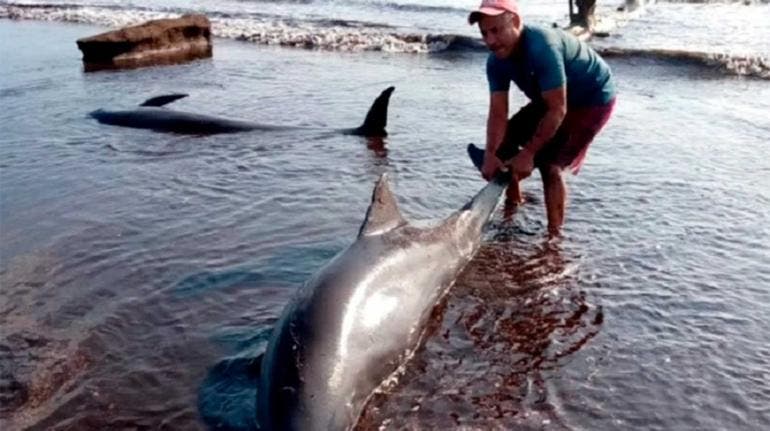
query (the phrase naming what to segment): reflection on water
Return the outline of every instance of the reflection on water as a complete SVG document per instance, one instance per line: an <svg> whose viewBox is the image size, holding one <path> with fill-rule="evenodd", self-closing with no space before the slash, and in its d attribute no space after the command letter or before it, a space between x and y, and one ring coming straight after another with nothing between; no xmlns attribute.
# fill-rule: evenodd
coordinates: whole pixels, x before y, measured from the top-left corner
<svg viewBox="0 0 770 431"><path fill-rule="evenodd" d="M371 150L376 157L382 159L387 159L388 152L385 139L380 137L366 137L367 148Z"/></svg>
<svg viewBox="0 0 770 431"><path fill-rule="evenodd" d="M381 423L387 429L425 429L467 427L463 429L525 429L550 424L549 429L560 429L559 401L550 391L546 380L559 374L560 367L600 331L603 320L602 308L588 300L575 276L579 264L561 251L559 243L500 239L507 235L503 226L464 271L442 306L437 309L425 343L418 351L398 383L375 396L368 406L358 429L377 429Z"/></svg>

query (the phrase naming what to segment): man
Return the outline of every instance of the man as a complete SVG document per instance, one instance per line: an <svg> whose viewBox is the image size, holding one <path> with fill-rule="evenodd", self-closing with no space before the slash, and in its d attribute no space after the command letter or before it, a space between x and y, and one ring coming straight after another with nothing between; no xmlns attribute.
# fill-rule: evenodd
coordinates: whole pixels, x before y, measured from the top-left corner
<svg viewBox="0 0 770 431"><path fill-rule="evenodd" d="M468 20L471 25L478 23L484 42L491 51L487 63L487 75L490 91L490 103L487 124L486 148L482 170L483 177L488 180L500 169L509 168L513 178L508 190L508 197L518 204L522 200L518 182L530 175L535 166L540 170L543 182L549 234L553 236L559 235L564 219L566 192L562 171L569 167L576 175L583 162L589 144L610 118L615 102L615 90L609 66L590 47L573 36L560 30L523 23L516 0L482 0L480 7L469 15ZM532 101L522 110L536 113L534 134L522 148L507 148L505 143L516 130L507 130L508 114L508 92L511 80Z"/></svg>

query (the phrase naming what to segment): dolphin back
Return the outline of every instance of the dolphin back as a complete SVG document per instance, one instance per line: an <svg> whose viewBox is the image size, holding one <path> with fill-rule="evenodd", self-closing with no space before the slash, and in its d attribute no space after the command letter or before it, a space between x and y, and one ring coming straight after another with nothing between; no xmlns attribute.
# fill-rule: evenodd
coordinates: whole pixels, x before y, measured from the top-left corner
<svg viewBox="0 0 770 431"><path fill-rule="evenodd" d="M220 133L232 133L253 130L273 130L275 126L264 126L244 121L232 120L151 106L144 106L130 110L116 111L109 111L101 109L91 112L90 116L103 124L184 134L197 134L202 135Z"/></svg>
<svg viewBox="0 0 770 431"><path fill-rule="evenodd" d="M299 127L272 125L184 112L163 108L167 105L189 95L182 93L173 93L153 97L144 101L141 105L131 110L109 110L99 109L90 113L90 116L104 124L184 134L195 134L199 135L253 131L292 130L301 130L307 128ZM352 129L336 129L337 133L349 134L373 138L378 138L388 136L386 131L388 106L390 97L395 88L391 86L383 91L375 100L368 111L365 121L360 127Z"/></svg>

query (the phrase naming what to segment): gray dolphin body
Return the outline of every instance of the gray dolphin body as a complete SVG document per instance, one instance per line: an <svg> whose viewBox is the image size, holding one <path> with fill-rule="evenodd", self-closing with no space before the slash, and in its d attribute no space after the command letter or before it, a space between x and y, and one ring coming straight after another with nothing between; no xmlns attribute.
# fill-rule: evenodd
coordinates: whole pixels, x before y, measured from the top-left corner
<svg viewBox="0 0 770 431"><path fill-rule="evenodd" d="M99 109L88 114L101 123L111 125L185 134L212 134L260 131L303 129L298 127L263 124L223 118L173 110L162 107L174 101L187 96L186 94L169 94L149 99L135 109L114 111ZM383 137L387 136L386 128L388 106L390 97L395 88L389 87L383 91L372 104L363 124L357 128L341 129L334 130L338 133L369 137Z"/></svg>
<svg viewBox="0 0 770 431"><path fill-rule="evenodd" d="M403 219L383 175L375 187L366 218L355 241L306 282L286 308L274 329L262 362L257 397L258 422L261 430L349 430L356 424L366 402L376 389L405 362L417 346L432 310L479 247L483 228L496 207L507 182L501 176L487 184L468 204L435 227L424 229L411 226Z"/></svg>

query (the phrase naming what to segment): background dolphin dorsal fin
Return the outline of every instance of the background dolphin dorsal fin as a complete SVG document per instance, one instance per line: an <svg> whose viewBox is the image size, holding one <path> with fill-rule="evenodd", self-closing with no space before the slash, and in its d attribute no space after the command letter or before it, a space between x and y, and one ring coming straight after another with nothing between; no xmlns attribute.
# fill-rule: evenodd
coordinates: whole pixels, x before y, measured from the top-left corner
<svg viewBox="0 0 770 431"><path fill-rule="evenodd" d="M188 96L188 94L178 93L176 94L170 94L153 97L144 101L144 102L138 106L160 107L180 99Z"/></svg>
<svg viewBox="0 0 770 431"><path fill-rule="evenodd" d="M381 92L381 93L375 100L371 106L366 116L363 124L359 127L353 130L352 134L367 137L383 137L387 136L386 128L387 124L388 108L390 97L396 87L390 86Z"/></svg>
<svg viewBox="0 0 770 431"><path fill-rule="evenodd" d="M387 174L382 174L378 180L373 191L371 203L369 207L364 221L359 232L359 236L379 234L405 224L406 222L400 212L395 197L389 188Z"/></svg>

